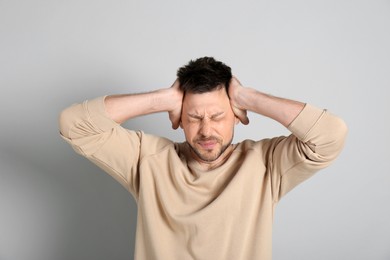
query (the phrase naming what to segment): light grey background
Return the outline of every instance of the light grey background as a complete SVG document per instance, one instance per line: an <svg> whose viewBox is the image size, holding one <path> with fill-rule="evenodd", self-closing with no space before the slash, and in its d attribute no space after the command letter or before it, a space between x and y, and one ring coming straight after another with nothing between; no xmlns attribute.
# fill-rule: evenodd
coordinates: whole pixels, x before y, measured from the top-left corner
<svg viewBox="0 0 390 260"><path fill-rule="evenodd" d="M147 91L168 86L174 81L177 68L193 58L209 55L226 62L243 84L276 95L304 101L328 109L344 118L350 129L347 146L334 164L288 194L277 207L274 225L274 259L319 260L323 259L390 260L390 193L389 160L390 14L390 0L262 1L201 0L197 1L169 0L164 1L86 0L53 1L35 0L0 0L0 81L1 91L0 114L0 260L132 259L136 219L136 206L131 196L121 186L95 166L79 156L59 137L57 119L61 110L72 103L106 94ZM288 133L285 129L269 119L250 114L251 125L237 127L235 141L245 138L257 139ZM125 126L169 137L178 141L184 140L181 131L172 131L166 113L136 119Z"/></svg>

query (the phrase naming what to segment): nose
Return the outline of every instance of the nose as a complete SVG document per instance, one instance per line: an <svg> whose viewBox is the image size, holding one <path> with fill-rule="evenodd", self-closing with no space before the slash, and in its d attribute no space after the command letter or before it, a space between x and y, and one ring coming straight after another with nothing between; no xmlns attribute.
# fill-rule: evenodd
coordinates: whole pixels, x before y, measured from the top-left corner
<svg viewBox="0 0 390 260"><path fill-rule="evenodd" d="M203 137L207 137L211 136L212 128L210 120L206 119L203 119L201 124L200 127L199 132Z"/></svg>

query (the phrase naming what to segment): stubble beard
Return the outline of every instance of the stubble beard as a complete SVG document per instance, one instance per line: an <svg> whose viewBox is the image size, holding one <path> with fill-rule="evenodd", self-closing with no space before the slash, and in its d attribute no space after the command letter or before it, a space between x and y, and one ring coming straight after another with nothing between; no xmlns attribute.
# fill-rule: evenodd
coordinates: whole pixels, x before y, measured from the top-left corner
<svg viewBox="0 0 390 260"><path fill-rule="evenodd" d="M201 150L191 145L188 141L189 146L194 154L200 159L205 162L213 162L217 160L226 150L228 148L229 148L232 142L233 137L231 138L227 144L223 145L223 141L219 138L215 137L210 137L208 138L199 138L194 140L193 143L197 144L196 143L199 141L204 141L213 140L218 141L216 142L222 146L217 150L215 151L211 150L213 149L207 150Z"/></svg>

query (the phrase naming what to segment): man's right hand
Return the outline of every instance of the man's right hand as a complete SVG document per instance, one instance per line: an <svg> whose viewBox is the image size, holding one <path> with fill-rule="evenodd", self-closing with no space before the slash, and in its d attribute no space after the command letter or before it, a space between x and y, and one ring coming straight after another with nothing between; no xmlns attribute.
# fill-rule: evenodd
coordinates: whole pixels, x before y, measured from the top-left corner
<svg viewBox="0 0 390 260"><path fill-rule="evenodd" d="M113 120L120 124L132 118L139 116L160 112L168 112L170 121L172 122L172 128L177 129L180 124L183 94L179 87L180 85L177 79L170 88L165 88L146 93L136 94L131 94L113 95L105 97L105 105L106 111L110 117Z"/></svg>
<svg viewBox="0 0 390 260"><path fill-rule="evenodd" d="M176 129L179 127L181 119L182 104L183 98L183 93L180 89L180 83L178 79L173 83L173 85L167 90L171 92L170 97L172 97L172 101L171 99L170 101L172 105L172 109L168 110L169 116L169 118L172 124L172 129Z"/></svg>

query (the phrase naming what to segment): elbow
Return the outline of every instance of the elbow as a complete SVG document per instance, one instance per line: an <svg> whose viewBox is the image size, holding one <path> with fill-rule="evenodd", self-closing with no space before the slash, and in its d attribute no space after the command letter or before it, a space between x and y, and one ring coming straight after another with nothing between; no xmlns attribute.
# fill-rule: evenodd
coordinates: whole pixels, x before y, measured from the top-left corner
<svg viewBox="0 0 390 260"><path fill-rule="evenodd" d="M58 124L60 135L66 138L70 138L70 130L75 120L75 118L74 118L76 106L74 105L71 106L61 111L60 115L59 113Z"/></svg>
<svg viewBox="0 0 390 260"><path fill-rule="evenodd" d="M342 150L345 144L347 138L348 132L348 127L346 123L343 119L339 118L337 118L337 120L334 131L335 132L334 137L334 142L337 150L338 149L340 151Z"/></svg>
<svg viewBox="0 0 390 260"><path fill-rule="evenodd" d="M327 120L326 124L324 124L320 127L321 131L319 131L311 138L307 142L303 143L303 149L307 157L310 161L318 163L322 165L328 165L336 159L339 155L343 149L345 145L348 133L348 129L347 125L343 119L334 116L332 120Z"/></svg>
<svg viewBox="0 0 390 260"><path fill-rule="evenodd" d="M344 148L347 139L348 133L348 127L344 120L336 117L334 121L329 126L327 131L324 135L322 144L317 147L316 151L324 161L330 163L336 159Z"/></svg>

